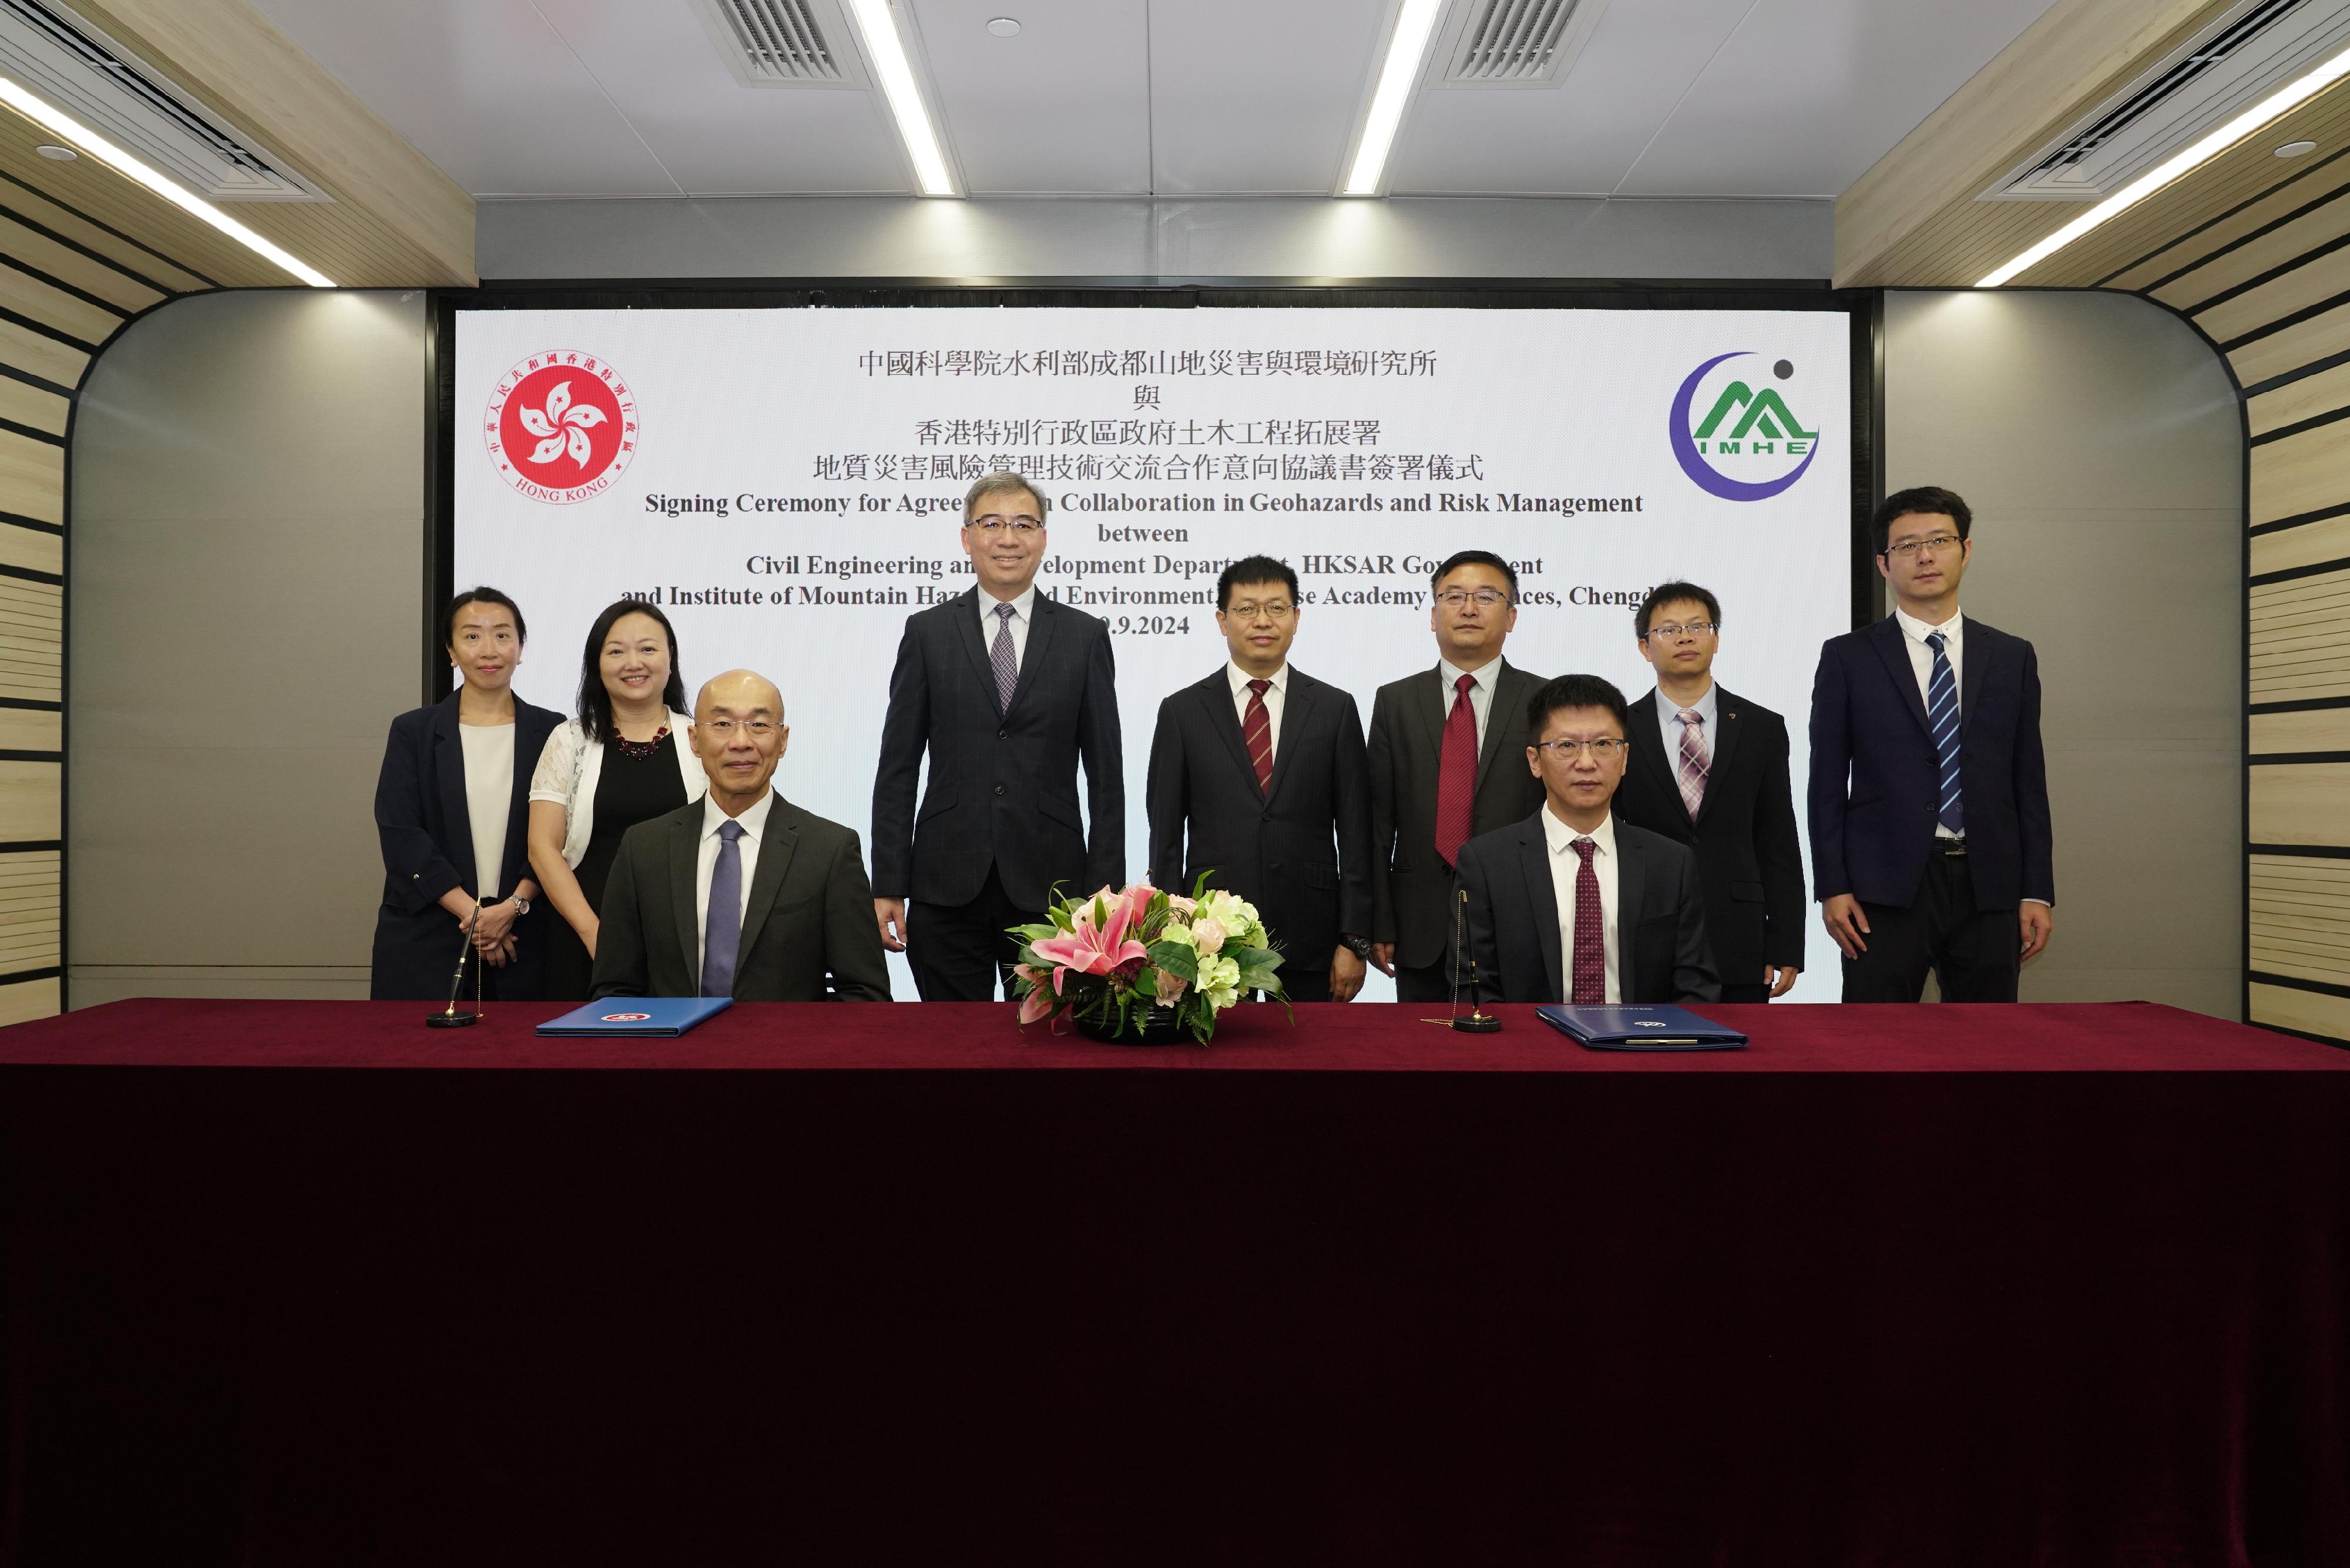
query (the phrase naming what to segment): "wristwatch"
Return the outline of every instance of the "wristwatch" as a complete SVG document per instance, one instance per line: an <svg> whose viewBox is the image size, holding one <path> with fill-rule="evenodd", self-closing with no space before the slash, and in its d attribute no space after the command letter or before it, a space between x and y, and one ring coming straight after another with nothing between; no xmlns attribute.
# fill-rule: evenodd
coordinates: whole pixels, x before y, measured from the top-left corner
<svg viewBox="0 0 2350 1568"><path fill-rule="evenodd" d="M1341 935L1340 943L1355 954L1358 959L1367 962L1370 960L1373 944L1369 939L1350 933Z"/></svg>
<svg viewBox="0 0 2350 1568"><path fill-rule="evenodd" d="M515 907L517 916L527 916L532 907L531 901L517 894L510 895L510 900Z"/></svg>

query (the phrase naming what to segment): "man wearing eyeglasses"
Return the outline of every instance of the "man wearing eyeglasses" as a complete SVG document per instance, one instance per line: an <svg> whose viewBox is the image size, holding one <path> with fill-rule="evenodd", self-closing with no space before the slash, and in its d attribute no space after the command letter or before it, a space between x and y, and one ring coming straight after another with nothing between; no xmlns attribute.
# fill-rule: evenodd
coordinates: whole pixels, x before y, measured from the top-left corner
<svg viewBox="0 0 2350 1568"><path fill-rule="evenodd" d="M1109 632L1104 621L1038 593L1034 583L1045 553L1047 501L1019 473L999 472L982 479L967 493L961 538L977 580L972 589L908 618L890 685L873 798L873 919L886 948L905 952L923 1001L989 1001L1005 985L1019 948L1006 929L1043 919L1055 887L1071 895L1123 884L1125 820L1120 735ZM1081 816L1076 777L1082 762L1088 795ZM926 754L929 773L918 815L915 797Z"/></svg>
<svg viewBox="0 0 2350 1568"><path fill-rule="evenodd" d="M1785 993L1797 980L1804 958L1806 898L1791 783L1789 739L1782 716L1715 683L1711 672L1719 646L1720 602L1704 587L1669 581L1651 589L1635 614L1636 644L1656 673L1656 689L1632 708L1630 763L1615 805L1619 818L1690 846L1696 857L1723 1002L1762 1002Z"/></svg>
<svg viewBox="0 0 2350 1568"><path fill-rule="evenodd" d="M1459 885L1465 900L1477 1001L1608 1005L1716 1001L1721 991L1707 935L1695 856L1688 846L1617 818L1610 808L1627 767L1630 721L1621 691L1600 677L1571 673L1545 684L1528 701L1526 766L1544 792L1544 807L1526 820L1471 840L1459 851Z"/></svg>
<svg viewBox="0 0 2350 1568"><path fill-rule="evenodd" d="M1148 795L1153 880L1170 892L1188 893L1200 872L1252 902L1285 950L1280 975L1292 1002L1352 1001L1365 980L1371 916L1369 802L1361 723L1354 696L1295 670L1286 659L1299 625L1297 576L1286 564L1256 555L1232 563L1219 577L1217 620L1231 655L1223 669L1161 702L1151 752Z"/></svg>
<svg viewBox="0 0 2350 1568"><path fill-rule="evenodd" d="M742 1001L889 1001L887 966L869 917L870 891L856 832L793 805L770 785L789 738L781 695L775 684L748 670L733 670L705 682L696 700L691 742L710 780L704 799L634 826L624 836L606 888L594 973L593 996L730 996Z"/></svg>
<svg viewBox="0 0 2350 1568"><path fill-rule="evenodd" d="M1917 1002L1930 970L1946 1002L2014 1002L2021 963L2043 949L2053 928L2053 856L2036 656L2031 643L1960 615L1958 591L1971 554L1970 508L1950 490L1924 486L1888 495L1871 522L1878 569L1897 600L1891 616L1824 645L1813 697L1809 807L1816 890L1827 929L1842 953L1846 1002Z"/></svg>
<svg viewBox="0 0 2350 1568"><path fill-rule="evenodd" d="M1439 666L1378 689L1367 740L1372 807L1373 962L1394 978L1399 1001L1440 1002L1451 995L1455 856L1467 839L1525 818L1542 801L1541 785L1516 766L1526 742L1525 704L1544 682L1503 660L1503 647L1517 618L1517 574L1507 561L1488 552L1468 549L1446 559L1432 576L1430 621L1440 653Z"/></svg>

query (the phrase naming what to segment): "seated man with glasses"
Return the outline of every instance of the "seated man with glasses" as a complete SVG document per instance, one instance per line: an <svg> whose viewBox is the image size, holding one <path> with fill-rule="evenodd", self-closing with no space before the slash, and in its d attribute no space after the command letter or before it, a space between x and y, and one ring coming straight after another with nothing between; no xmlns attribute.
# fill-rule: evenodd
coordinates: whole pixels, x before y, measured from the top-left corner
<svg viewBox="0 0 2350 1568"><path fill-rule="evenodd" d="M857 833L788 803L770 784L789 739L779 690L770 681L745 670L710 680L698 693L690 740L710 782L704 799L632 826L624 836L607 884L594 969L594 996L731 996L743 1001L889 1001L889 983Z"/></svg>
<svg viewBox="0 0 2350 1568"><path fill-rule="evenodd" d="M1610 807L1627 762L1629 724L1626 701L1615 685L1596 676L1572 673L1546 683L1527 704L1527 766L1544 792L1544 806L1530 818L1464 843L1457 863L1477 1001L1600 1005L1703 1002L1719 999L1719 978L1711 960L1694 855L1685 845L1615 819Z"/></svg>
<svg viewBox="0 0 2350 1568"><path fill-rule="evenodd" d="M1843 954L1844 1002L1918 1002L1929 970L1945 1002L2015 1002L2021 964L2042 950L2053 930L2053 850L2036 654L2030 642L1960 614L1959 587L1971 558L1970 512L1963 499L1940 487L1917 487L1888 495L1871 519L1878 568L1896 601L1892 615L1824 644L1813 693L1809 808L1815 885L1826 928Z"/></svg>
<svg viewBox="0 0 2350 1568"><path fill-rule="evenodd" d="M1228 645L1229 662L1203 680L1170 694L1160 706L1150 757L1148 794L1153 880L1170 892L1187 893L1201 870L1213 871L1212 884L1250 900L1285 950L1280 975L1291 1002L1352 1001L1365 981L1371 921L1369 796L1361 721L1354 696L1296 670L1286 658L1300 623L1297 576L1285 563L1254 555L1228 566L1219 579L1217 621Z"/></svg>

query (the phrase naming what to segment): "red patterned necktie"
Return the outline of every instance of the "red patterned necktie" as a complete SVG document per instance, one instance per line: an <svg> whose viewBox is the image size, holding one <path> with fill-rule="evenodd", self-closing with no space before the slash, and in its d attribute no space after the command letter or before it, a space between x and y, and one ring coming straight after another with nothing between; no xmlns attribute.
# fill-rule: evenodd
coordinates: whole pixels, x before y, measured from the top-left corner
<svg viewBox="0 0 2350 1568"><path fill-rule="evenodd" d="M1596 841L1580 836L1571 842L1582 863L1576 876L1572 950L1570 1003L1576 1005L1605 1005L1605 956L1600 886L1593 865Z"/></svg>
<svg viewBox="0 0 2350 1568"><path fill-rule="evenodd" d="M1264 695L1272 684L1268 680L1252 679L1246 683L1251 692L1243 722L1243 737L1261 793L1269 792L1274 763L1272 732Z"/></svg>
<svg viewBox="0 0 2350 1568"><path fill-rule="evenodd" d="M1454 682L1456 696L1442 733L1435 818L1435 849L1447 866L1455 865L1461 845L1471 835L1478 759L1476 719L1470 695L1476 678L1464 672Z"/></svg>

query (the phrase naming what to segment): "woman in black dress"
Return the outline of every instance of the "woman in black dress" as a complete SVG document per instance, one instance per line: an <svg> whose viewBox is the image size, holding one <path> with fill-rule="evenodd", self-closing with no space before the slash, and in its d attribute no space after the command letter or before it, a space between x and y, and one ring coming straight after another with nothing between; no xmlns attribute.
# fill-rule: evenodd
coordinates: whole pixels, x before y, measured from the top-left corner
<svg viewBox="0 0 2350 1568"><path fill-rule="evenodd" d="M585 644L577 717L554 732L541 753L530 793L530 863L558 917L551 921L542 993L549 1000L588 1000L604 886L628 828L700 799L707 789L707 776L683 733L691 725L671 625L657 606L624 599L600 612Z"/></svg>

